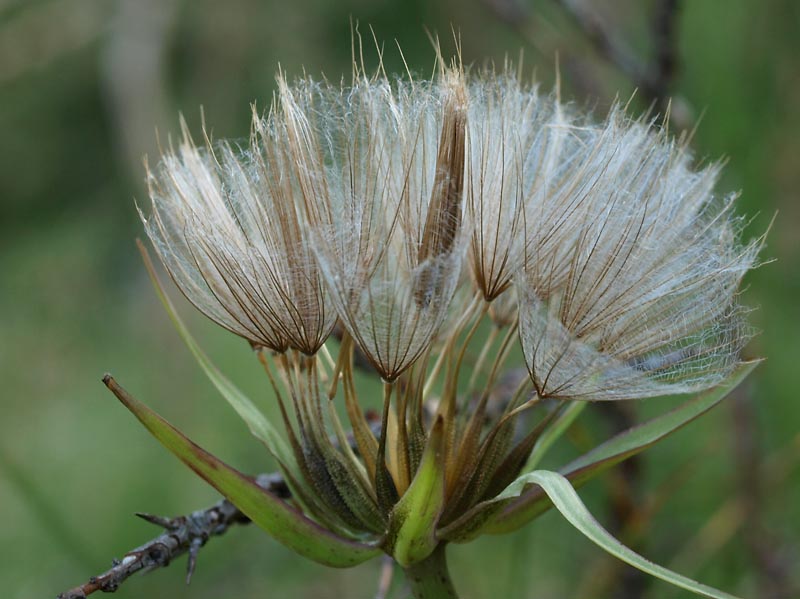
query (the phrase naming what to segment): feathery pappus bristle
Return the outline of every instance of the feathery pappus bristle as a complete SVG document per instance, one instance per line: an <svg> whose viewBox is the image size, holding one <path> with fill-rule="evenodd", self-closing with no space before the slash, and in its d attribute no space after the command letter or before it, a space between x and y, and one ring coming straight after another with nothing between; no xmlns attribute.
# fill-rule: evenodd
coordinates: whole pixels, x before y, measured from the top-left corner
<svg viewBox="0 0 800 599"><path fill-rule="evenodd" d="M519 321L523 352L536 390L542 395L576 399L617 399L692 391L716 384L736 363L749 334L735 296L743 274L755 265L760 242L739 243L739 222L732 212L733 197L717 199L713 190L720 168L716 165L693 171L690 150L646 122L626 117L618 106L599 124L558 98L521 81L513 69L467 71L460 64L446 65L440 55L433 81L388 77L381 66L372 76L357 62L350 86L305 78L291 84L280 74L275 102L266 116L254 115L251 142L243 149L225 143L196 146L187 133L148 175L153 214L142 218L158 253L181 290L204 314L253 343L281 352L293 348L311 356L322 347L337 317L384 379L393 381L428 349L446 318L458 285L471 285L486 303L489 316L504 327Z"/></svg>
<svg viewBox="0 0 800 599"><path fill-rule="evenodd" d="M720 383L739 362L739 354L749 337L735 293L744 274L755 265L761 241L739 244L739 222L732 214L733 197L719 198L712 193L720 169L715 165L696 172L691 170L689 150L661 133L654 133L648 123L627 118L615 107L605 124L595 128L595 138L569 176L568 184L549 201L560 208L560 217L539 219L540 227L529 237L525 264L518 279L521 341L528 366L539 394L570 399L627 399L696 391Z"/></svg>
<svg viewBox="0 0 800 599"><path fill-rule="evenodd" d="M295 154L285 143L287 123L277 117L264 124L257 116L249 147L241 150L223 142L214 146L208 138L202 148L195 145L185 128L178 148L165 155L157 167L147 175L153 213L148 217L142 216L148 234L171 276L189 300L211 319L254 344L282 352L291 347L308 354L314 354L326 339L336 319L313 256L301 210L300 199L304 193Z"/></svg>

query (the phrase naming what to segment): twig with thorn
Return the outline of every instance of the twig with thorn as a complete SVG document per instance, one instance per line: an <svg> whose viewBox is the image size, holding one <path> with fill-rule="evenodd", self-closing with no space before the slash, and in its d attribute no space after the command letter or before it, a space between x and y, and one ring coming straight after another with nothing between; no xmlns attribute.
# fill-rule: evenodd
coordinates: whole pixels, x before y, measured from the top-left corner
<svg viewBox="0 0 800 599"><path fill-rule="evenodd" d="M59 594L57 599L83 599L95 592L115 592L124 581L137 572L145 572L167 566L174 559L185 553L189 554L186 579L188 585L194 571L199 550L211 537L224 534L232 525L249 523L250 519L225 498L209 508L193 512L189 515L170 518L141 513L135 515L166 530L161 535L127 553L120 559L115 559L111 568L102 574L92 577L84 584ZM255 480L259 485L282 498L289 498L290 492L282 476L277 473L259 475Z"/></svg>
<svg viewBox="0 0 800 599"><path fill-rule="evenodd" d="M127 553L119 560L115 559L110 569L100 575L92 577L84 584L59 594L56 599L83 599L95 592L115 592L122 583L137 572L146 572L168 566L171 561L185 553L189 553L186 579L188 585L195 569L199 549L213 536L223 535L233 524L246 524L251 521L237 507L224 498L208 509L195 511L188 515L169 518L143 513L135 513L141 518L164 529L164 533ZM291 493L281 473L260 474L255 479L257 484L282 499L291 499ZM388 592L392 582L393 564L391 558L385 558L376 597L383 599ZM517 386L502 385L502 381L495 393L495 400L500 406L501 413L511 398L511 390ZM381 417L370 410L364 414L375 438L380 437ZM357 451L357 447L351 431L347 435L352 450ZM512 380L520 375L518 371L511 371L506 377L510 376ZM331 444L338 446L338 438L332 437ZM363 367L371 367L366 363L362 363Z"/></svg>

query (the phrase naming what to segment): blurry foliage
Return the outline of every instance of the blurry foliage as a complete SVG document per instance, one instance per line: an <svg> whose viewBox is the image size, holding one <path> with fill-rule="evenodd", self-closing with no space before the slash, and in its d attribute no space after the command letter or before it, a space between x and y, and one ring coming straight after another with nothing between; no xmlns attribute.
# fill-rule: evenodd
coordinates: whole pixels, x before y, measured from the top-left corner
<svg viewBox="0 0 800 599"><path fill-rule="evenodd" d="M434 61L425 26L449 42L451 24L461 35L465 62L480 64L525 52L525 65L549 86L554 79L555 51L581 63L577 70L564 69L564 95L602 110L617 93L627 99L631 83L601 59L553 3L525 0L547 49L535 51L480 0L298 0L291 2L247 0L4 0L0 2L0 393L0 503L2 507L0 585L14 598L50 596L106 568L108 560L156 533L129 515L136 510L176 515L214 501L214 494L146 436L99 382L109 368L135 393L226 460L249 472L266 471L274 465L205 379L169 325L140 266L132 239L141 233L133 198L144 198L141 155L157 156L156 126L163 144L184 112L193 131L199 131L201 105L216 137L246 137L250 102L268 108L278 65L293 75L307 71L334 79L350 76L350 15L359 20L365 37L370 23L385 45L387 70L403 71L396 38L413 72L428 74ZM657 502L640 533L642 553L668 565L673 557L687 575L746 596L770 596L762 582L770 560L800 589L796 565L800 559L800 415L797 340L800 336L800 169L796 166L800 148L800 6L793 0L733 0L724 3L683 2L679 35L680 70L673 89L700 120L694 143L699 159L728 158L722 192L744 189L740 210L753 216L752 235L762 231L778 211L764 256L778 260L752 274L745 303L760 306L751 319L762 331L750 353L767 357L741 399L755 444L753 462L744 465L734 449L742 440L728 404L644 456L643 502ZM370 597L377 585L378 561L350 571L328 571L298 558L254 529L241 529L203 549L192 588L185 590L180 567L128 582L119 597ZM473 597L559 597L593 589L575 573L584 567L598 577L618 567L557 520L550 516L511 537L489 538L453 552L454 578ZM246 344L207 323L182 302L183 315L222 369L274 414L275 405ZM649 51L647 2L604 0L595 7L638 52ZM613 475L586 488L587 502L600 515L614 484ZM603 422L588 418L570 436L577 446L609 434ZM758 524L748 512L721 509L729 502L748 499L756 480ZM757 531L772 553L760 559L746 540ZM641 416L660 411L665 404L653 401L637 407ZM514 0L497 0L491 5L515 9ZM654 586L650 596L667 597L665 586ZM565 444L556 457L565 458L577 451ZM743 485L741 468L756 468Z"/></svg>

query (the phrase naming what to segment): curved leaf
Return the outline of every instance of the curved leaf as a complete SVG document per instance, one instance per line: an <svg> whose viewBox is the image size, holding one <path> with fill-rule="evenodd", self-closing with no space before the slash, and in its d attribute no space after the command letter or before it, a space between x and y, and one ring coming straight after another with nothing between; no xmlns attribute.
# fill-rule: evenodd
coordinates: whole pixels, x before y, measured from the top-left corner
<svg viewBox="0 0 800 599"><path fill-rule="evenodd" d="M575 528L608 553L644 572L669 583L699 595L716 599L737 599L732 595L718 590L671 571L646 559L618 541L592 516L568 480L559 473L542 470L538 470L521 477L506 489L497 499L509 497L519 493L525 485L535 484L542 488L559 511Z"/></svg>
<svg viewBox="0 0 800 599"><path fill-rule="evenodd" d="M671 411L625 431L568 464L563 470L578 473L577 480L598 468L606 469L650 446L707 412L725 398L734 388L738 386L755 367L759 362L748 362L741 365L733 375L720 385L682 404Z"/></svg>
<svg viewBox="0 0 800 599"><path fill-rule="evenodd" d="M720 385L682 404L671 411L621 433L590 451L559 470L577 487L609 468L651 446L708 411L721 401L754 369L758 362L748 362L740 365L733 375ZM505 533L517 529L548 509L550 505L546 495L537 487L526 492L503 509L482 532L493 534Z"/></svg>
<svg viewBox="0 0 800 599"><path fill-rule="evenodd" d="M146 406L132 397L107 374L102 381L152 434L159 442L235 505L254 522L276 539L298 553L322 564L334 567L352 567L381 553L377 544L366 544L336 535L308 518L273 494L260 487L255 481L222 462L191 441L170 424Z"/></svg>

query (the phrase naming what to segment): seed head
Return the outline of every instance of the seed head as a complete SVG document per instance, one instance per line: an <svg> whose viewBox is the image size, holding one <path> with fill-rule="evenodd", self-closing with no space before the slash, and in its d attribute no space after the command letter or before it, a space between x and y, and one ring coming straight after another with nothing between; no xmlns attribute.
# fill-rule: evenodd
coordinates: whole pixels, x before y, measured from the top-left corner
<svg viewBox="0 0 800 599"><path fill-rule="evenodd" d="M541 96L535 86L526 86L508 65L503 72L485 71L470 84L467 202L471 234L469 261L475 285L488 302L492 302L510 287L512 279L522 266L528 238L543 225L541 219L549 217L550 198L565 180L579 151L583 150L582 131L576 124L577 117L561 104L557 95Z"/></svg>
<svg viewBox="0 0 800 599"><path fill-rule="evenodd" d="M394 380L419 357L429 345L445 316L460 275L463 252L463 188L465 161L466 93L463 74L456 68L445 68L436 82L360 78L350 90L316 85L305 109L320 115L317 136L323 141L325 191L316 196L315 250L333 301L346 328L384 379Z"/></svg>
<svg viewBox="0 0 800 599"><path fill-rule="evenodd" d="M286 477L305 512L338 535L375 542L405 567L428 556L440 540L486 522L476 513L519 475L539 438L568 400L619 400L698 391L719 383L735 369L749 334L736 294L743 275L755 265L761 241L739 242L743 222L732 214L735 196L717 197L713 191L720 165L694 170L687 145L615 108L602 124L523 82L510 68L469 73L457 62L447 67L440 56L432 81L388 77L381 68L372 76L356 66L351 84L304 79L290 84L282 74L271 111L254 117L251 138L244 148L208 142L198 149L187 133L148 176L153 213L143 220L160 257L182 291L203 313L256 345L279 353L270 360L259 351L277 395L292 450ZM354 381L355 355L365 357L384 382L381 422L367 416ZM330 399L343 395L352 436L349 440ZM528 371L510 368L518 336ZM342 335L338 349L325 342L338 318ZM493 326L485 339L476 333L487 317Z"/></svg>
<svg viewBox="0 0 800 599"><path fill-rule="evenodd" d="M302 164L297 158L297 152L288 142L288 123L285 115L276 111L266 123L256 116L249 144L244 150L223 142L214 147L207 137L204 147L197 148L183 125L183 137L177 149L170 148L154 171L148 171L148 184L152 205L151 217L142 216L147 232L167 269L186 297L211 319L253 343L281 353L290 347L307 354L314 354L325 341L336 319L312 252L302 210L303 200L308 191L303 185Z"/></svg>
<svg viewBox="0 0 800 599"><path fill-rule="evenodd" d="M739 353L749 336L735 294L742 277L755 263L761 241L742 245L737 241L742 222L731 214L734 197L718 198L712 192L720 170L717 164L696 172L690 169L691 155L685 145L653 131L648 122L629 120L615 108L604 125L591 128L585 151L557 192L541 207L542 215L527 242L525 264L518 278L520 336L528 367L539 395L575 399L627 399L696 391L713 386L726 377L739 361Z"/></svg>

